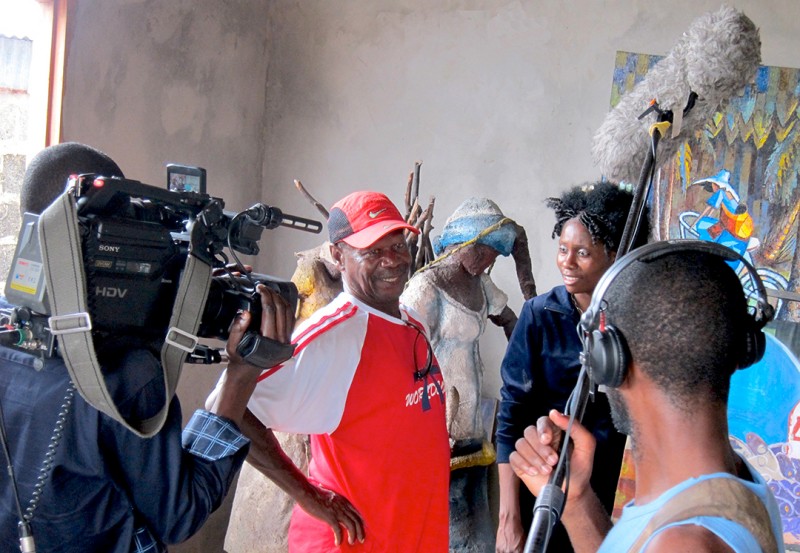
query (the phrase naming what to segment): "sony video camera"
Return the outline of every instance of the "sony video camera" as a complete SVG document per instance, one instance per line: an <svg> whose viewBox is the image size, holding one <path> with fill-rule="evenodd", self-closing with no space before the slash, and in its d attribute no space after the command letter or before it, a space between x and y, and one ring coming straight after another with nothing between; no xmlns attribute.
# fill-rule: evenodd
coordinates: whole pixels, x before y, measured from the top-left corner
<svg viewBox="0 0 800 553"><path fill-rule="evenodd" d="M261 305L256 286L261 283L278 292L295 308L298 300L297 290L293 283L265 275L246 272L235 253L257 255L261 231L281 225L316 233L322 230L319 222L285 214L279 209L260 203L238 214L224 211L224 201L205 194L205 170L169 165L168 190L128 179L90 175L73 177L68 188L75 201L86 282L86 300L94 341L109 336L128 336L157 346L163 341L169 326L182 273L189 255L193 255L215 269L198 332L198 337L227 339L229 326L239 309L251 311L255 335L261 318ZM8 301L19 307L5 322L20 329L11 345L30 350L40 350L51 356L56 353L55 341L40 320L51 315L37 228L39 216L27 213L24 217L17 247L5 291ZM190 355L188 361L214 363L218 359ZM187 171L190 178L179 181L173 173ZM232 270L225 248L237 262ZM170 190L172 182L181 182L181 188Z"/></svg>

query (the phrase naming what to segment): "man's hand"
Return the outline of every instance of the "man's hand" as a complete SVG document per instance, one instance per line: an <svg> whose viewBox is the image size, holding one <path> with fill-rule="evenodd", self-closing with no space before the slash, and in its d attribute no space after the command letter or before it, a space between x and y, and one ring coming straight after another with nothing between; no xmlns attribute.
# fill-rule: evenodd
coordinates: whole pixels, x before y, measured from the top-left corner
<svg viewBox="0 0 800 553"><path fill-rule="evenodd" d="M611 527L611 520L589 485L595 447L595 440L591 433L575 420L570 431L573 444L570 456L569 481L569 493L561 519L568 533L575 551L596 551ZM558 461L558 446L569 423L569 417L552 409L548 417L541 417L535 426L529 426L524 433L524 437L515 443L516 451L511 454L510 463L514 471L534 495L538 495Z"/></svg>
<svg viewBox="0 0 800 553"><path fill-rule="evenodd" d="M311 487L315 491L310 491L298 499L298 504L309 514L325 522L332 528L335 538L335 545L338 546L342 543L343 529L347 532L348 544L353 545L357 541L363 543L365 536L364 524L361 515L346 497L317 485Z"/></svg>
<svg viewBox="0 0 800 553"><path fill-rule="evenodd" d="M257 379L263 369L246 362L237 352L238 345L250 325L251 315L248 311L241 311L231 324L226 350L229 360L224 380L214 403L209 410L219 415L230 419L240 426L247 403L255 387ZM278 293L260 284L257 289L260 295L262 311L262 316L259 332L262 336L284 343L289 343L294 323L294 312L286 300Z"/></svg>
<svg viewBox="0 0 800 553"><path fill-rule="evenodd" d="M248 410L243 417L242 429L251 441L251 447L248 460L251 464L290 496L309 514L325 522L332 528L337 546L342 543L344 529L347 533L348 543L354 544L356 540L363 542L365 535L363 518L347 498L309 481L303 472L298 469L282 449L273 432L265 427L258 418Z"/></svg>
<svg viewBox="0 0 800 553"><path fill-rule="evenodd" d="M569 422L569 417L552 409L548 417L540 417L537 421L537 425L525 428L524 436L515 443L515 451L511 455L509 461L515 473L534 495L538 496L542 488L548 481L550 475L558 461L561 440ZM589 479L591 475L595 445L594 436L576 420L571 429L573 448L570 458L570 498L581 497L589 487Z"/></svg>

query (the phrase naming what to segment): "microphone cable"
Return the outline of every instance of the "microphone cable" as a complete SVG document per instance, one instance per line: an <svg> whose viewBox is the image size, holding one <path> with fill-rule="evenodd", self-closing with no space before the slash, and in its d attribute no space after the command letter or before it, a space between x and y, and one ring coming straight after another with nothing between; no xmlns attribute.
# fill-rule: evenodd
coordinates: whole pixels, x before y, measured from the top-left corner
<svg viewBox="0 0 800 553"><path fill-rule="evenodd" d="M10 477L12 493L14 497L15 505L18 515L18 526L20 549L21 553L36 553L35 545L31 527L29 522L23 513L19 495L17 483L9 450L2 405L0 405L0 442L5 456L7 467L7 471Z"/></svg>
<svg viewBox="0 0 800 553"><path fill-rule="evenodd" d="M593 396L592 383L589 377L586 363L582 361L582 365L575 388L571 392L567 402L565 413L570 416L559 456L559 460L547 483L542 489L537 497L534 507L532 524L525 544L524 553L545 553L554 527L560 518L568 496L570 471L569 460L572 450L572 441L570 437L574 422L582 420L588 400Z"/></svg>
<svg viewBox="0 0 800 553"><path fill-rule="evenodd" d="M42 496L42 491L52 468L56 452L62 437L66 422L66 418L72 406L76 389L74 383L70 380L47 449L29 504L24 514L23 513L8 443L3 412L0 405L0 440L7 464L7 469L11 482L19 520L18 524L20 547L21 553L36 553L35 543L30 522Z"/></svg>

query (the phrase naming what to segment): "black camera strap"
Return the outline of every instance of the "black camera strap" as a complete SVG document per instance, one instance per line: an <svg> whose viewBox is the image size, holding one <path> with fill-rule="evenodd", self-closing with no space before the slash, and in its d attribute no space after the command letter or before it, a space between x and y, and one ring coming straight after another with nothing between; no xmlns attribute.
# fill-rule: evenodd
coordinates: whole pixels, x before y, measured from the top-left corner
<svg viewBox="0 0 800 553"><path fill-rule="evenodd" d="M161 354L162 368L165 381L165 402L159 413L153 417L141 420L126 420L120 413L107 387L96 355L91 332L92 327L86 304L86 280L77 214L72 190L67 190L42 213L39 219L38 232L47 289L50 296L51 315L49 319L50 331L58 339L60 352L78 392L90 404L141 437L151 437L159 431L166 419L170 401L175 392L186 353L192 351L197 343L196 333L200 322L211 278L211 266L192 255L188 256L174 305L169 329Z"/></svg>

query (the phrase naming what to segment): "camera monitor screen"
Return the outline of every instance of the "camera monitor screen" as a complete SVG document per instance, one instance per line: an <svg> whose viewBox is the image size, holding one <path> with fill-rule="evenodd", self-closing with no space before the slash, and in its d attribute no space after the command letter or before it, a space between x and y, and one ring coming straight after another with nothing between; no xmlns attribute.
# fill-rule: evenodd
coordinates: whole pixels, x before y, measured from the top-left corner
<svg viewBox="0 0 800 553"><path fill-rule="evenodd" d="M206 194L206 170L200 167L189 166L173 164L167 165L167 186L169 191L184 192L192 192Z"/></svg>

